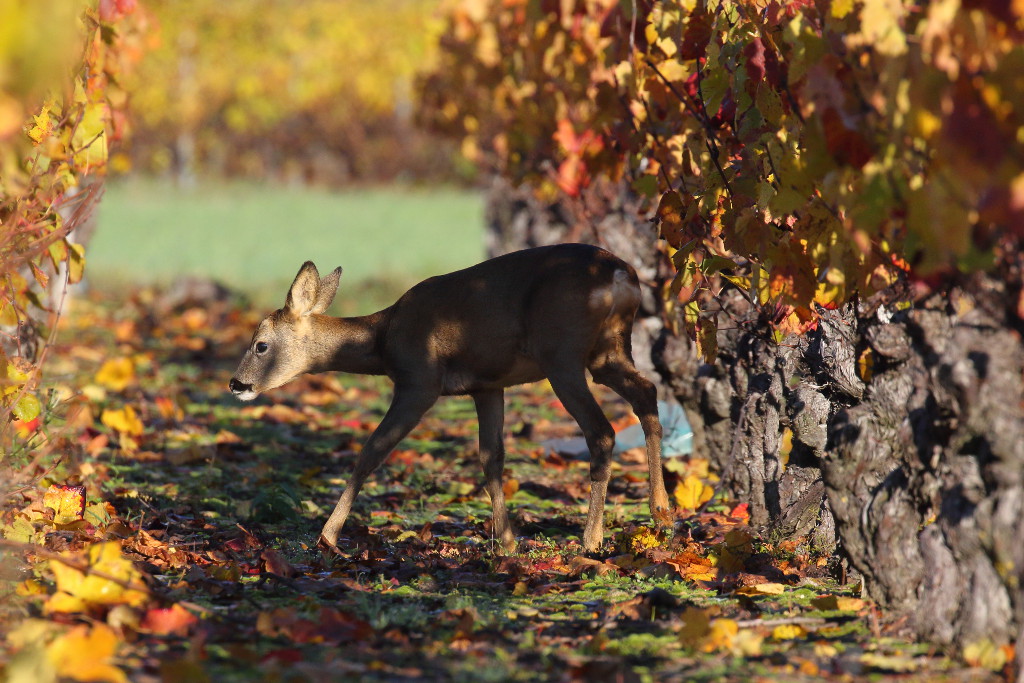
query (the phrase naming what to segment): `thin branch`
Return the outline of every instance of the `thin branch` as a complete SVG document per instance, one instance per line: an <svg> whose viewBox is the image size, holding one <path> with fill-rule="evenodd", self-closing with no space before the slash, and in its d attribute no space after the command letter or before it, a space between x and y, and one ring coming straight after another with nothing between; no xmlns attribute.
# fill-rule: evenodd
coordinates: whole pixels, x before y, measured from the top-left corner
<svg viewBox="0 0 1024 683"><path fill-rule="evenodd" d="M756 619L740 620L736 621L738 628L765 627L769 628L782 625L803 625L825 626L836 623L820 617L789 617L780 619L766 620Z"/></svg>
<svg viewBox="0 0 1024 683"><path fill-rule="evenodd" d="M700 109L695 105L689 95L678 90L675 86L658 68L651 59L646 58L645 62L669 89L673 94L695 117L705 130L707 136L705 142L710 156L723 182L730 199L734 196L728 179L720 162L720 151L717 140L715 127L712 126L701 96ZM699 92L701 87L701 71L698 63L697 71Z"/></svg>

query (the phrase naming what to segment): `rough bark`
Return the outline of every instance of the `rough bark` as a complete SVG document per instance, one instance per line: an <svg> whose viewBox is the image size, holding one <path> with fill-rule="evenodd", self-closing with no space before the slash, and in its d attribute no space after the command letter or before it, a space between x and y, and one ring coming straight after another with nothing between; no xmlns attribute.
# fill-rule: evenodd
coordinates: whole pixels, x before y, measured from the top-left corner
<svg viewBox="0 0 1024 683"><path fill-rule="evenodd" d="M655 234L623 188L606 189L602 206L538 203L531 193L496 184L489 204L493 253L557 241L590 241L605 245L634 264L649 285L634 350L639 364L659 371L662 391L678 397L692 419L697 452L711 458L732 498L749 502L753 522L774 538L806 537L817 550L835 550L863 577L866 594L925 640L957 648L986 640L998 645L1016 640L1018 650L1024 647L1024 440L1024 358L1015 310L1005 304L1020 297L1000 281L978 278L945 295L912 307L900 302L908 298L896 290L833 312L822 310L817 330L776 343L758 310L738 294L725 292L719 300L719 359L713 366L697 364L690 341L667 334L659 287L669 275L653 246ZM872 366L859 368L862 357Z"/></svg>
<svg viewBox="0 0 1024 683"><path fill-rule="evenodd" d="M838 548L863 579L866 593L925 640L959 648L985 639L1000 644L1015 640L1024 621L1024 427L1024 355L1019 336L999 312L1000 285L987 282L973 296L963 291L908 310L882 299L840 311L822 311L818 330L774 344L750 307L735 299L726 302L736 326L719 334L720 358L714 368L702 368L697 384L708 449L732 495L751 504L752 522L781 537L806 536L820 549ZM857 361L864 353L872 369L858 372Z"/></svg>

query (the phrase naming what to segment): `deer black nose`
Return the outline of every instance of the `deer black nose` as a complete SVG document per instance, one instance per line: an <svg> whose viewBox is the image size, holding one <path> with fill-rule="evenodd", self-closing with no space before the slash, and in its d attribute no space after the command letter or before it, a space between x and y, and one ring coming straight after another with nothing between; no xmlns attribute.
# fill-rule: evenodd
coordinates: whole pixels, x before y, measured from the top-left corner
<svg viewBox="0 0 1024 683"><path fill-rule="evenodd" d="M231 378L229 384L229 388L232 393L241 393L252 389L252 384L245 384L239 381L235 378Z"/></svg>

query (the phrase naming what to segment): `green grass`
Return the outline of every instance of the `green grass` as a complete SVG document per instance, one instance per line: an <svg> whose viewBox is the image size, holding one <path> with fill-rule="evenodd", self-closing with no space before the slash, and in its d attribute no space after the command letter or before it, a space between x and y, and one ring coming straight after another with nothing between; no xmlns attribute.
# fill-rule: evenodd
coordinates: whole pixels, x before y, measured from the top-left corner
<svg viewBox="0 0 1024 683"><path fill-rule="evenodd" d="M304 260L313 260L324 274L340 264L345 270L339 299L351 299L355 292L367 292L370 299L388 298L426 277L468 266L483 259L483 203L480 194L460 189L391 187L337 191L222 182L186 189L155 180L125 180L109 183L98 214L98 229L88 249L87 277L94 286L109 289L168 283L183 275L209 276L252 297L260 306L283 303L287 287Z"/></svg>

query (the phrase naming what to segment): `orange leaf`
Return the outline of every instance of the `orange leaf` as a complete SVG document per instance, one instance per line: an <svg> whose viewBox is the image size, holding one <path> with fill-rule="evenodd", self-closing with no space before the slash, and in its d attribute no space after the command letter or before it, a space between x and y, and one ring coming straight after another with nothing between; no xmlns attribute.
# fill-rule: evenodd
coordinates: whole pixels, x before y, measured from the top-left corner
<svg viewBox="0 0 1024 683"><path fill-rule="evenodd" d="M47 655L59 677L85 682L100 681L115 683L127 683L128 679L122 670L110 663L111 658L115 655L119 642L113 630L105 624L98 623L90 629L88 626L78 626L60 637L47 647Z"/></svg>
<svg viewBox="0 0 1024 683"><path fill-rule="evenodd" d="M191 626L197 622L197 618L178 604L174 604L169 608L155 608L147 611L141 625L145 629L156 635L186 635Z"/></svg>

